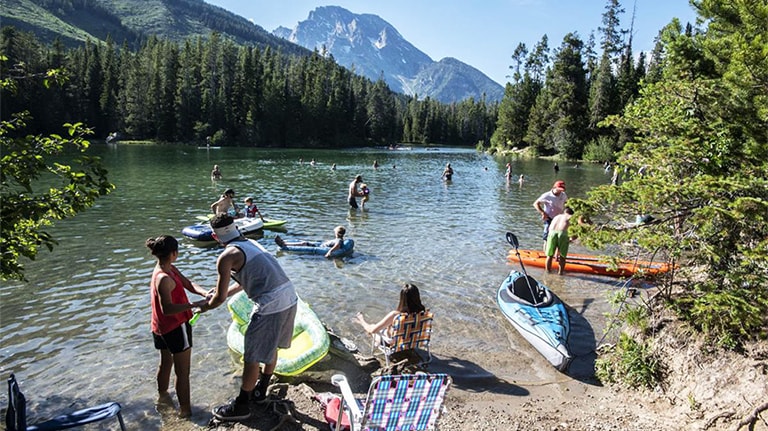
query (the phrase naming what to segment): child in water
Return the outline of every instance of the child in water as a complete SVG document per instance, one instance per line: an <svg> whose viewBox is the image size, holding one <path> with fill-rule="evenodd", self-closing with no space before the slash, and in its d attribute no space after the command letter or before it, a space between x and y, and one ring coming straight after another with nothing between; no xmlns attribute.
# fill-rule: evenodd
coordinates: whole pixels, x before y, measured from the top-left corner
<svg viewBox="0 0 768 431"><path fill-rule="evenodd" d="M365 207L365 204L369 199L370 190L367 185L365 183L361 184L361 191L363 195L362 200L361 198L362 204L362 209L366 208Z"/></svg>
<svg viewBox="0 0 768 431"><path fill-rule="evenodd" d="M253 201L253 197L248 197L244 200L245 206L245 211L246 217L254 217L258 216L263 222L264 219L257 206Z"/></svg>
<svg viewBox="0 0 768 431"><path fill-rule="evenodd" d="M296 246L322 247L329 248L329 249L325 255L326 258L330 258L332 253L342 247L346 230L343 226L340 225L334 228L334 239L323 242L322 243L306 241L291 242L287 242L278 235L275 238L275 243L281 248Z"/></svg>

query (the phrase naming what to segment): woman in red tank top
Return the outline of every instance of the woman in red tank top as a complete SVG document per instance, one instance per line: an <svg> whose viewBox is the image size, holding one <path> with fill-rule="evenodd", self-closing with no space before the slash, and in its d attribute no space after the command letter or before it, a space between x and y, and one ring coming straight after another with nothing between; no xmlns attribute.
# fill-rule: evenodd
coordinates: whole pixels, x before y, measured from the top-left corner
<svg viewBox="0 0 768 431"><path fill-rule="evenodd" d="M160 362L157 372L158 403L174 404L168 391L171 371L175 369L176 379L176 391L179 403L179 417L191 417L190 386L189 378L190 373L192 338L192 332L189 320L193 317L192 309L206 302L205 298L195 303L189 303L185 289L206 298L207 292L198 285L189 281L173 264L178 257L178 242L173 236L163 235L156 238L147 238L146 245L158 260L153 272L150 287L151 311L151 328L156 349L160 351Z"/></svg>

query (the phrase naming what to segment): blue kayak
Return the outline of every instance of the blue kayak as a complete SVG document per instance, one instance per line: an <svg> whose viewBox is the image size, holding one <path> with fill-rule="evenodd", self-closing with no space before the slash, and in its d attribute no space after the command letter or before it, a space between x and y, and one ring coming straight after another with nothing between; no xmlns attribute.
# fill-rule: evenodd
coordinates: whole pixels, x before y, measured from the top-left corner
<svg viewBox="0 0 768 431"><path fill-rule="evenodd" d="M324 255L332 248L328 247L324 247L322 242L317 242L312 245L290 246L280 247L280 250L298 254L303 254ZM344 239L341 247L331 254L332 258L349 256L353 253L354 245L354 240L350 239Z"/></svg>
<svg viewBox="0 0 768 431"><path fill-rule="evenodd" d="M546 286L538 282L532 277L513 270L500 285L497 296L498 305L504 315L521 335L555 367L561 371L566 370L572 358L567 344L570 330L570 324L567 311L561 300Z"/></svg>

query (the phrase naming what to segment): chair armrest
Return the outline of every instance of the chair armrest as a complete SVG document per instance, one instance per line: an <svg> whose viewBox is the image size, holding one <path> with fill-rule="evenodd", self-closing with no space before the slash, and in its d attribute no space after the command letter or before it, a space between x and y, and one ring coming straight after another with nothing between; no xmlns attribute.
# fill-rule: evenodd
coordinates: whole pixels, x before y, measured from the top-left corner
<svg viewBox="0 0 768 431"><path fill-rule="evenodd" d="M334 374L331 379L332 384L340 388L342 395L343 404L341 405L342 410L345 403L351 413L350 421L355 424L361 424L362 413L345 376L340 374Z"/></svg>

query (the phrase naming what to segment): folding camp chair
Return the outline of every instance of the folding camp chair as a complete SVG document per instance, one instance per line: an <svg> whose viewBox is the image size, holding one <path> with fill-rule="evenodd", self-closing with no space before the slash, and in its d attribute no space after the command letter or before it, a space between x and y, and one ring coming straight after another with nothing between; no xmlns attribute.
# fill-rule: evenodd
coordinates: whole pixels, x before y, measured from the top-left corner
<svg viewBox="0 0 768 431"><path fill-rule="evenodd" d="M14 375L12 373L8 379L8 387L9 405L6 414L6 431L49 431L73 428L117 416L121 430L125 431L125 425L121 413L121 406L116 401L57 416L50 420L32 425L26 425L26 399L19 387Z"/></svg>
<svg viewBox="0 0 768 431"><path fill-rule="evenodd" d="M404 313L395 316L389 332L391 336L387 337L380 334L374 335L372 355L376 348L384 353L387 367L389 367L392 355L399 352L411 350L415 351L419 348L425 350L428 358L420 363L419 365L429 364L432 359L429 348L432 329L433 315L429 310L417 313L412 313L408 314Z"/></svg>
<svg viewBox="0 0 768 431"><path fill-rule="evenodd" d="M334 385L340 388L342 395L341 405L336 422L335 431L339 431L342 426L344 413L346 413L350 423L350 431L384 431L407 430L421 431L438 429L436 423L442 410L446 392L451 384L451 377L445 374L420 374L386 375L375 378L370 385L366 399L362 402L354 397L346 377L338 374L333 376L331 380Z"/></svg>

